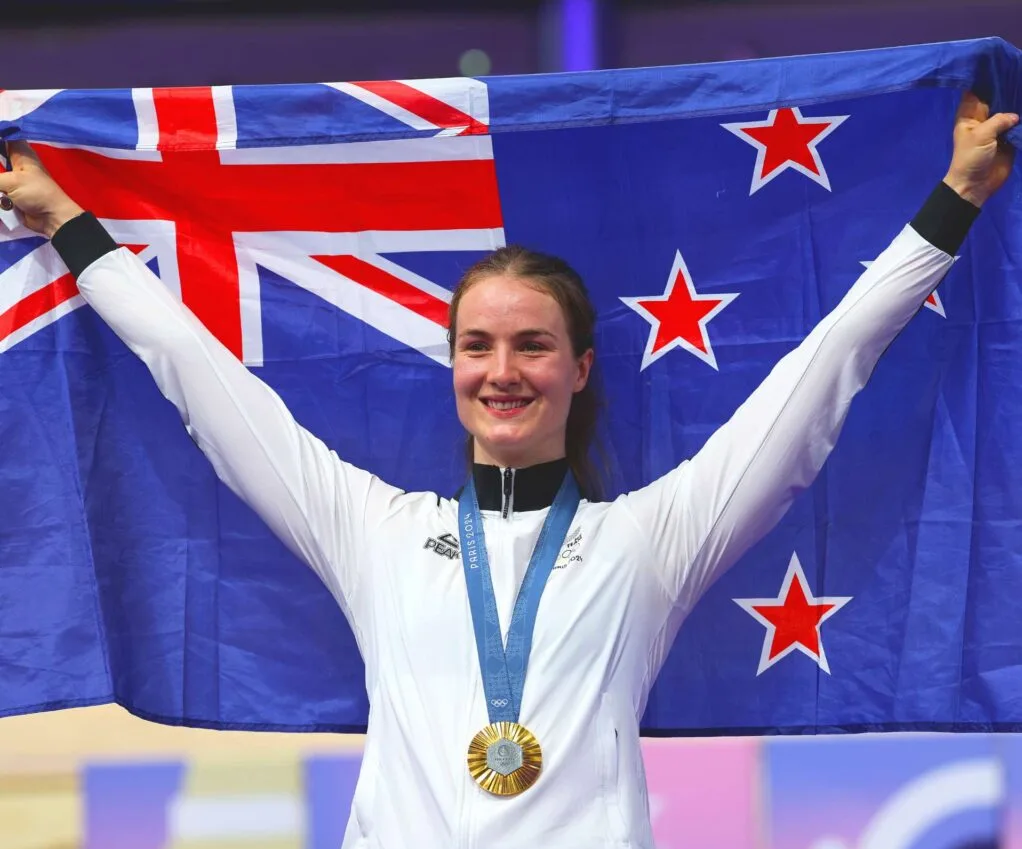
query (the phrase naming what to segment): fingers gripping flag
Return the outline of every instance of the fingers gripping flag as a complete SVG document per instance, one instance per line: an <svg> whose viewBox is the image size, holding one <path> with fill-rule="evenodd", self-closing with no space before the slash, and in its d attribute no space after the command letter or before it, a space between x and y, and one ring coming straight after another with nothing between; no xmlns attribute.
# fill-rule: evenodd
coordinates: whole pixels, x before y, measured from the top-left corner
<svg viewBox="0 0 1022 849"><path fill-rule="evenodd" d="M548 76L283 86L0 93L0 135L31 140L52 175L129 246L231 351L277 390L297 417L345 459L403 487L453 492L461 478L446 349L447 310L456 280L473 261L509 241L564 256L583 274L601 318L597 347L607 389L614 493L643 486L694 454L776 363L828 312L907 221L947 166L952 118L962 88L974 87L998 109L1018 111L1019 52L1001 41L986 41L722 65ZM820 476L777 527L707 593L684 624L649 700L643 725L650 734L743 733L910 728L1019 729L1021 633L1009 602L1022 588L1015 527L1018 357L1019 177L986 207L948 277L887 353L851 412L837 448ZM236 728L359 729L368 710L355 640L330 595L215 478L144 370L84 303L50 245L9 217L0 222L0 470L0 714L117 701L143 716L170 722Z"/></svg>

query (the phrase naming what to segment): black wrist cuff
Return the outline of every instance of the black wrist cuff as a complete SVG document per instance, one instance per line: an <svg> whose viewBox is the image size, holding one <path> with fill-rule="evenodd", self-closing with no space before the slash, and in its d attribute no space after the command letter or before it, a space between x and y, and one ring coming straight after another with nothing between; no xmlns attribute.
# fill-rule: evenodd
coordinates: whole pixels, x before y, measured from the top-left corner
<svg viewBox="0 0 1022 849"><path fill-rule="evenodd" d="M86 212L66 222L52 236L51 243L76 279L91 264L104 255L119 248L117 244L92 213Z"/></svg>
<svg viewBox="0 0 1022 849"><path fill-rule="evenodd" d="M940 182L925 202L911 223L912 227L924 238L934 246L950 255L954 255L961 246L972 224L980 213L980 209L960 196L944 182Z"/></svg>

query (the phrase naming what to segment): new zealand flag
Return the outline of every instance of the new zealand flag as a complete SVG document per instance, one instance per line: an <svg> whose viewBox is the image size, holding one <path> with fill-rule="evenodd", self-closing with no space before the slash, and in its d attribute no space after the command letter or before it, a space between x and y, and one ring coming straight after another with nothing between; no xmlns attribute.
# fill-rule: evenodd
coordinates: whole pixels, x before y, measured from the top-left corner
<svg viewBox="0 0 1022 849"><path fill-rule="evenodd" d="M785 353L795 347L909 220L948 166L953 116L962 91L972 88L997 111L1022 111L1022 53L995 40L701 66L520 77L185 89L0 91L0 135L31 140L53 175L151 268L231 350L278 392L299 420L347 460L401 487L453 493L464 477L446 350L446 315L453 285L472 261L510 241L564 257L583 274L599 312L598 353L608 400L605 437L612 464L611 494L645 485L696 452ZM1008 184L984 209L950 274L881 360L820 477L775 529L711 589L686 622L649 701L645 729L658 735L905 729L1022 729L1022 405L1022 250L1022 183L1018 165ZM364 728L367 707L361 660L345 620L328 592L215 477L144 368L88 308L50 245L3 212L0 216L0 715L116 701L145 718L211 727L320 730Z"/></svg>

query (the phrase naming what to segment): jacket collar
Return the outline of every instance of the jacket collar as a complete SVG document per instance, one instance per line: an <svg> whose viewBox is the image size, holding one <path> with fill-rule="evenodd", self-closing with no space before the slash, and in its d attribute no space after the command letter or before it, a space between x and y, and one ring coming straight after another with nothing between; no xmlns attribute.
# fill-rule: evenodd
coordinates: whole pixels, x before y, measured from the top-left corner
<svg viewBox="0 0 1022 849"><path fill-rule="evenodd" d="M556 460L519 469L503 469L493 465L473 464L472 473L480 510L501 511L506 518L514 511L532 511L548 508L552 504L569 468L566 458Z"/></svg>

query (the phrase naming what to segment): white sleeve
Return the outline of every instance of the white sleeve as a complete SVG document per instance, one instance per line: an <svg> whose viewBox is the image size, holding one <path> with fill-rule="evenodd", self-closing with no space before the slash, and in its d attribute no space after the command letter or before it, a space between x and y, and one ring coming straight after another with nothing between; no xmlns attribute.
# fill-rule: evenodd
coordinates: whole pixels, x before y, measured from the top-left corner
<svg viewBox="0 0 1022 849"><path fill-rule="evenodd" d="M811 484L835 444L852 399L866 382L881 355L949 269L954 259L928 242L908 225L859 279L833 311L823 319L797 348L781 359L762 383L693 458L650 485L624 497L652 548L653 566L671 604L687 612L717 577L777 523L799 493Z"/></svg>
<svg viewBox="0 0 1022 849"><path fill-rule="evenodd" d="M77 281L82 296L150 370L161 392L176 406L190 435L212 464L219 478L257 513L288 548L315 570L337 599L354 627L355 599L360 583L360 552L365 551L367 525L386 511L388 503L401 492L363 471L341 461L325 444L298 424L278 396L221 344L131 251L122 248L102 256L82 272Z"/></svg>

